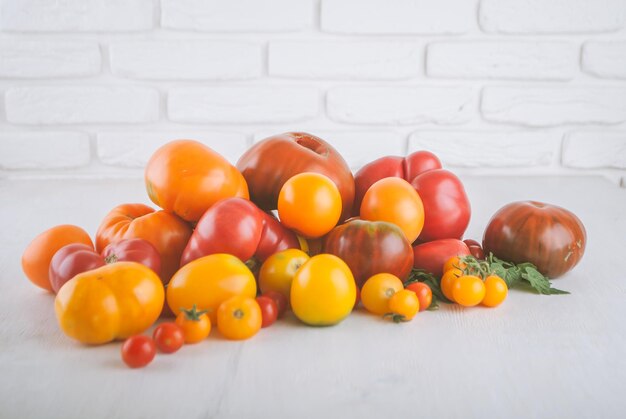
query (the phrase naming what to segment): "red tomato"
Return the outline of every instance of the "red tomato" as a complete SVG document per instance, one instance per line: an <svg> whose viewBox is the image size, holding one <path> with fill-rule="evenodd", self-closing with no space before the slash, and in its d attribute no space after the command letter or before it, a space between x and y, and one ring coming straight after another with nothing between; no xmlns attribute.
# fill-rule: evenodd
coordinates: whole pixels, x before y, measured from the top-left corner
<svg viewBox="0 0 626 419"><path fill-rule="evenodd" d="M49 275L51 287L56 294L64 284L78 274L104 266L105 262L104 258L94 250L92 246L77 243L64 246L55 253L50 262Z"/></svg>
<svg viewBox="0 0 626 419"><path fill-rule="evenodd" d="M277 304L275 300L267 296L257 296L256 300L261 310L262 318L262 328L268 327L274 323L277 319L278 315L278 308Z"/></svg>
<svg viewBox="0 0 626 419"><path fill-rule="evenodd" d="M272 290L270 290L263 293L262 296L268 297L275 301L277 308L277 318L281 318L284 314L289 306L289 301L288 297L279 292Z"/></svg>
<svg viewBox="0 0 626 419"><path fill-rule="evenodd" d="M154 358L156 354L156 346L154 340L149 337L142 335L136 335L128 338L123 344L121 348L121 352L122 360L131 368L140 368L149 364Z"/></svg>
<svg viewBox="0 0 626 419"><path fill-rule="evenodd" d="M424 283L417 282L409 284L404 288L412 291L417 295L419 302L419 311L423 311L427 309L430 305L432 301L432 291L428 285Z"/></svg>
<svg viewBox="0 0 626 419"><path fill-rule="evenodd" d="M174 322L165 322L156 327L153 333L153 338L157 348L162 352L167 354L176 352L183 346L185 337L183 329L179 325Z"/></svg>
<svg viewBox="0 0 626 419"><path fill-rule="evenodd" d="M120 261L131 261L139 263L151 269L160 276L161 272L161 258L159 252L151 243L146 240L138 238L125 239L118 242L109 244L101 253L104 258L106 263L114 263Z"/></svg>
<svg viewBox="0 0 626 419"><path fill-rule="evenodd" d="M434 274L438 277L442 277L444 264L453 256L465 256L471 254L466 244L456 239L442 239L420 244L413 248L414 260L414 267L418 269L423 269Z"/></svg>

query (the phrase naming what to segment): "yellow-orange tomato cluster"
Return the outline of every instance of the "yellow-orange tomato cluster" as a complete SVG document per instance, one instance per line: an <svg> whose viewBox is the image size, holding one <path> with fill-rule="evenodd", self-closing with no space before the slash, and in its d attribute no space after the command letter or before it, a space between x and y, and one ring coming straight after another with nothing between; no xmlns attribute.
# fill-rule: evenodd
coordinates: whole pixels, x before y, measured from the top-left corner
<svg viewBox="0 0 626 419"><path fill-rule="evenodd" d="M466 272L468 266L459 257L455 256L449 259L444 265L444 273L441 279L440 287L445 297L454 302L466 307L471 307L481 304L488 307L495 307L501 304L506 298L508 294L508 288L505 281L500 277L494 274L487 275L484 279L480 273L472 273Z"/></svg>

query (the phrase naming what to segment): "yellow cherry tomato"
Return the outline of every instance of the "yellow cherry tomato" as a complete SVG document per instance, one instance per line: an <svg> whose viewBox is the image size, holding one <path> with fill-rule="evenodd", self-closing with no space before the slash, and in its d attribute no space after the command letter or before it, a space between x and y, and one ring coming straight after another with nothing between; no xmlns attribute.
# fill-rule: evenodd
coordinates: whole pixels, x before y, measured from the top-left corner
<svg viewBox="0 0 626 419"><path fill-rule="evenodd" d="M445 297L454 302L454 298L453 293L454 284L459 277L463 276L463 272L457 268L453 268L445 272L441 278L440 287Z"/></svg>
<svg viewBox="0 0 626 419"><path fill-rule="evenodd" d="M403 289L392 295L388 302L389 309L388 312L394 322L409 321L419 312L419 300L416 294L412 290Z"/></svg>
<svg viewBox="0 0 626 419"><path fill-rule="evenodd" d="M500 277L496 275L491 275L486 278L484 283L485 285L486 292L481 304L488 307L495 307L501 304L506 298L508 294L508 288L506 282Z"/></svg>
<svg viewBox="0 0 626 419"><path fill-rule="evenodd" d="M167 287L167 303L174 314L178 314L182 308L189 308L195 304L199 310L207 310L211 323L216 324L216 313L220 304L227 299L235 295L244 295L250 297L256 297L256 282L254 276L248 267L238 258L229 254L213 254L195 260L180 268L172 278Z"/></svg>
<svg viewBox="0 0 626 419"><path fill-rule="evenodd" d="M334 255L326 254L320 254L312 257L300 267L293 278L290 295L290 299L293 312L301 321L309 325L320 326L334 325L340 322L349 315L356 301L356 286L354 278L349 268L344 261Z"/></svg>
<svg viewBox="0 0 626 419"><path fill-rule="evenodd" d="M61 328L65 334L83 343L90 344L102 344L117 339L122 339L141 333L150 327L158 318L162 310L164 301L164 290L162 282L156 273L143 265L135 262L118 262L76 275L76 276L62 286L55 299L55 310L57 319Z"/></svg>
<svg viewBox="0 0 626 419"><path fill-rule="evenodd" d="M290 296L291 284L296 271L310 258L304 251L297 249L287 249L276 253L269 257L262 265L259 274L259 287L263 293L271 290L276 291L286 296Z"/></svg>
<svg viewBox="0 0 626 419"><path fill-rule="evenodd" d="M453 256L450 258L444 263L443 270L444 273L452 269L458 269L462 270L466 268L466 263L462 262L458 256Z"/></svg>
<svg viewBox="0 0 626 419"><path fill-rule="evenodd" d="M454 297L454 301L463 306L469 307L480 304L486 294L485 285L482 279L476 276L470 275L463 275L454 282L452 293Z"/></svg>
<svg viewBox="0 0 626 419"><path fill-rule="evenodd" d="M228 339L235 340L242 340L247 339L253 336L261 329L262 323L262 313L259 305L254 298L242 296L235 296L226 300L219 306L217 314L217 327L221 334Z"/></svg>
<svg viewBox="0 0 626 419"><path fill-rule="evenodd" d="M361 289L361 300L364 307L371 313L379 315L383 315L389 312L389 308L388 303L390 298L397 292L404 288L401 280L395 275L387 273L380 273L368 278Z"/></svg>
<svg viewBox="0 0 626 419"><path fill-rule="evenodd" d="M206 310L198 311L195 305L190 309L183 309L177 316L175 322L183 330L184 340L186 344L191 344L199 342L205 339L209 336L211 329L211 321L207 314Z"/></svg>

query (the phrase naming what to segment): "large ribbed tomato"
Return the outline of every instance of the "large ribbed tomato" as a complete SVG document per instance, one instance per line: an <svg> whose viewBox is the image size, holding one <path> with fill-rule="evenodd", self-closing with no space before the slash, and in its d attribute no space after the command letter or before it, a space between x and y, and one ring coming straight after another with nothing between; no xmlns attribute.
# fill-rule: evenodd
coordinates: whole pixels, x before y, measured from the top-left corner
<svg viewBox="0 0 626 419"><path fill-rule="evenodd" d="M523 201L508 204L495 213L491 219L484 233L483 246L485 252L491 252L500 259L516 263L530 262L536 265L539 271L550 278L556 278L571 270L581 259L584 253L586 242L586 231L580 219L573 213L563 208L535 201Z"/></svg>

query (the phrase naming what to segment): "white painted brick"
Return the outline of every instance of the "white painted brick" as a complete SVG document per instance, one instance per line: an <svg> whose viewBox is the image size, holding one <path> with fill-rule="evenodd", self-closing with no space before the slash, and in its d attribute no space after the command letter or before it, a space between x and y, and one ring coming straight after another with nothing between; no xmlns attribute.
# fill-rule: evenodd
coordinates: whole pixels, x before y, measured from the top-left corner
<svg viewBox="0 0 626 419"><path fill-rule="evenodd" d="M469 121L475 108L475 93L472 88L460 86L451 87L415 86L363 87L357 86L343 86L330 89L327 96L327 107L329 116L334 120L347 123L364 124L417 124L424 123L459 124Z"/></svg>
<svg viewBox="0 0 626 419"><path fill-rule="evenodd" d="M364 79L407 79L418 75L423 61L420 46L414 42L392 41L318 41L314 42L298 41L277 41L270 43L269 51L269 75L274 76L280 76L302 78L341 78Z"/></svg>
<svg viewBox="0 0 626 419"><path fill-rule="evenodd" d="M199 131L179 130L173 131L162 131L106 132L100 132L97 136L97 151L99 159L104 163L108 165L135 168L144 168L152 154L160 147L170 141L177 139L192 139L202 142L234 164L248 147L248 142L245 134L229 132Z"/></svg>
<svg viewBox="0 0 626 419"><path fill-rule="evenodd" d="M304 87L269 86L243 86L241 87L185 87L175 88L170 91L168 99L168 115L171 120L179 122L224 123L260 123L297 121L317 116L319 101L318 91L314 88Z"/></svg>
<svg viewBox="0 0 626 419"><path fill-rule="evenodd" d="M586 131L584 132L571 132L566 135L563 144L562 164L567 167L584 169L599 168L611 168L626 169L626 131L617 132L595 131Z"/></svg>
<svg viewBox="0 0 626 419"><path fill-rule="evenodd" d="M89 137L86 133L68 132L2 132L0 136L0 169L48 169L75 168L88 165L90 161L90 146Z"/></svg>
<svg viewBox="0 0 626 419"><path fill-rule="evenodd" d="M488 32L509 33L570 33L603 32L614 31L624 27L626 13L626 1L621 0L482 0L480 4L479 19L482 29Z"/></svg>
<svg viewBox="0 0 626 419"><path fill-rule="evenodd" d="M8 122L20 124L63 124L86 123L128 123L151 122L158 119L159 97L158 93L155 89L141 87L75 86L46 86L44 87L16 87L8 90L5 97L6 115Z"/></svg>
<svg viewBox="0 0 626 419"><path fill-rule="evenodd" d="M478 41L476 42L438 42L428 45L427 51L426 68L427 76L454 78L491 78L514 79L543 79L564 80L571 79L578 68L578 46L572 43L564 42L530 42Z"/></svg>
<svg viewBox="0 0 626 419"><path fill-rule="evenodd" d="M391 155L397 155L401 156L405 154L406 146L406 140L405 136L393 131L348 131L320 130L310 131L304 130L304 132L308 132L321 138L331 144L341 155L346 161L351 169L357 170L366 164L380 157ZM254 135L254 141L256 142L281 132L269 130L258 131Z"/></svg>
<svg viewBox="0 0 626 419"><path fill-rule="evenodd" d="M186 30L235 32L240 31L279 32L300 30L312 26L314 6L311 0L169 0L162 0L161 9L162 25L167 28Z"/></svg>
<svg viewBox="0 0 626 419"><path fill-rule="evenodd" d="M471 131L416 131L409 138L409 153L420 150L427 150L436 154L445 166L464 167L470 168L544 166L550 165L556 158L561 140L561 136L550 132L498 131Z"/></svg>
<svg viewBox="0 0 626 419"><path fill-rule="evenodd" d="M322 0L321 17L321 26L323 31L339 33L370 34L461 34L467 32L474 24L476 12L476 1L470 0Z"/></svg>
<svg viewBox="0 0 626 419"><path fill-rule="evenodd" d="M596 123L615 124L626 121L626 87L506 87L494 86L484 88L482 97L481 110L485 119L489 121L534 126L552 126L562 124Z"/></svg>
<svg viewBox="0 0 626 419"><path fill-rule="evenodd" d="M209 79L247 79L260 76L262 68L262 49L260 45L244 42L182 40L180 41L128 41L116 43L110 46L111 63L112 72L116 75L124 77L152 79L192 79L196 80Z"/></svg>
<svg viewBox="0 0 626 419"><path fill-rule="evenodd" d="M584 71L599 77L610 78L626 78L626 42L607 42L591 41L584 44L582 52L582 66Z"/></svg>
<svg viewBox="0 0 626 419"><path fill-rule="evenodd" d="M60 31L134 31L147 30L153 28L153 0L11 0L0 0L0 29L8 31L33 31L37 32Z"/></svg>
<svg viewBox="0 0 626 419"><path fill-rule="evenodd" d="M17 40L1 40L0 45L0 77L31 78L80 77L95 75L99 73L101 68L101 57L98 43L92 42L73 41L69 42L41 40L43 41Z"/></svg>

